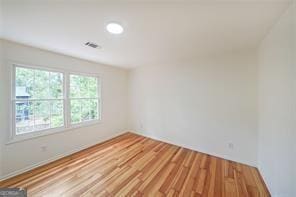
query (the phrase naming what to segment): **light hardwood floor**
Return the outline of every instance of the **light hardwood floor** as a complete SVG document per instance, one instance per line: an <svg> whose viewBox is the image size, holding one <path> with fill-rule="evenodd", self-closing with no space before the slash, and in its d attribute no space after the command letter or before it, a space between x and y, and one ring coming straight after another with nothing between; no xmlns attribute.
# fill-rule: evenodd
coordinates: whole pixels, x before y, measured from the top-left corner
<svg viewBox="0 0 296 197"><path fill-rule="evenodd" d="M237 196L270 196L270 195L257 169L249 166L215 157L173 145L154 140L130 133L127 133L120 136L56 161L0 183L0 187L22 187L28 189L28 196L130 196L222 196L226 197Z"/></svg>

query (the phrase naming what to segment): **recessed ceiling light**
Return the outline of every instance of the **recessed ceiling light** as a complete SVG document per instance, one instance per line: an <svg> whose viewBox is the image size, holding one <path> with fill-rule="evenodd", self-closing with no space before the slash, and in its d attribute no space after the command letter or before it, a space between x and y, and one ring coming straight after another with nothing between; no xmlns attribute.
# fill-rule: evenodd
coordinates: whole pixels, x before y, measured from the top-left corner
<svg viewBox="0 0 296 197"><path fill-rule="evenodd" d="M122 34L123 32L123 28L120 24L112 22L113 23L108 23L106 27L107 31L112 34Z"/></svg>

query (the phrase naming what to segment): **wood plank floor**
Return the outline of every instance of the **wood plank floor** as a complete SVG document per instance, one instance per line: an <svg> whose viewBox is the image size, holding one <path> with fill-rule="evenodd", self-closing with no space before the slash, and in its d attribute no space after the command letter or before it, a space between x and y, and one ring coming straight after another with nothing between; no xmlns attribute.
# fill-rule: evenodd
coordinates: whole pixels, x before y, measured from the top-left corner
<svg viewBox="0 0 296 197"><path fill-rule="evenodd" d="M28 189L28 196L138 196L221 196L225 197L240 196L270 196L270 195L256 168L230 161L208 155L173 145L164 143L130 133L127 133L118 137L84 150L46 165L0 183L0 187L20 187Z"/></svg>

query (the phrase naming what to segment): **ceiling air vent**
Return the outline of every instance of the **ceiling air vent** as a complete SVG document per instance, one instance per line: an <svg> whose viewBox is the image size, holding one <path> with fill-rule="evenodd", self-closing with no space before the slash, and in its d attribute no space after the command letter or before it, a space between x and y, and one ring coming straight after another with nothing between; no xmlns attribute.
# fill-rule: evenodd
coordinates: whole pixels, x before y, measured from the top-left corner
<svg viewBox="0 0 296 197"><path fill-rule="evenodd" d="M102 47L96 44L97 43L88 42L86 43L85 44L85 45L96 49L96 48L100 49Z"/></svg>

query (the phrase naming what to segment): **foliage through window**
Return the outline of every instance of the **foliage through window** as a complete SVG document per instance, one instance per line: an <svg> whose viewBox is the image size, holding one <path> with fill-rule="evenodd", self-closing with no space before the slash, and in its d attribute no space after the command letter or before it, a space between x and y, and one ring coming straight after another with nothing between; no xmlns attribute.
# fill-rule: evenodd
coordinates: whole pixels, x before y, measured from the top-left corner
<svg viewBox="0 0 296 197"><path fill-rule="evenodd" d="M98 82L97 78L79 75L70 75L70 97L71 119L71 124L75 124L92 120L95 120L99 118L98 109L99 103Z"/></svg>
<svg viewBox="0 0 296 197"><path fill-rule="evenodd" d="M42 70L32 69L20 67L16 67L15 72L15 124L16 134L21 134L41 130L60 127L64 126L63 105L63 74L58 72L51 72Z"/></svg>
<svg viewBox="0 0 296 197"><path fill-rule="evenodd" d="M39 131L57 128L70 127L75 124L100 119L99 109L100 105L99 80L97 77L92 77L79 75L75 75L59 72L31 68L18 66L14 66L14 94L13 103L14 109L13 114L15 118L14 123L14 127L15 135L24 134ZM65 84L67 80L63 80L67 77L69 78L69 84ZM65 95L65 92L70 92L67 99ZM64 90L64 87L69 87L69 90Z"/></svg>

